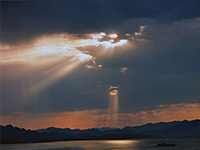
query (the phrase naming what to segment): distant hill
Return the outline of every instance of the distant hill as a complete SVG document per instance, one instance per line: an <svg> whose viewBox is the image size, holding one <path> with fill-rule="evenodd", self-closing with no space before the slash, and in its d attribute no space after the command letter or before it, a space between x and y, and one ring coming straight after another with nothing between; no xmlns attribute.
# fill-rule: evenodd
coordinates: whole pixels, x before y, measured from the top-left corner
<svg viewBox="0 0 200 150"><path fill-rule="evenodd" d="M63 140L67 140L67 138L61 134L55 133L40 133L36 131L32 130L26 130L22 128L14 127L12 125L9 125L5 126L0 126L0 143L23 143L40 142L52 141Z"/></svg>
<svg viewBox="0 0 200 150"><path fill-rule="evenodd" d="M152 124L153 123L146 124L141 126L127 127L121 129L117 128L110 128L106 127L102 128L93 128L85 130L65 128L64 129L60 128L50 127L46 129L32 130L26 130L22 128L14 127L11 125L4 126L0 126L0 143L16 143L39 142L54 141L77 140L89 140L112 139L124 139L139 138L162 137L200 137L200 120L186 121L187 120L183 121L163 122Z"/></svg>

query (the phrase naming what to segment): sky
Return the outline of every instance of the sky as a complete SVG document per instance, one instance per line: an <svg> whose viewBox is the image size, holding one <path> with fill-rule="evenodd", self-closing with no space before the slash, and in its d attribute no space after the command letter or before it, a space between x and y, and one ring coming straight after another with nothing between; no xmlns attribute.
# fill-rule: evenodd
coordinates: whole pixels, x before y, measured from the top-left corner
<svg viewBox="0 0 200 150"><path fill-rule="evenodd" d="M0 125L10 124L28 129L38 129L52 126L61 128L84 129L91 128L135 126L150 123L179 120L187 120L200 119L200 0L194 0L94 0L41 0L35 1L1 1L0 38Z"/></svg>

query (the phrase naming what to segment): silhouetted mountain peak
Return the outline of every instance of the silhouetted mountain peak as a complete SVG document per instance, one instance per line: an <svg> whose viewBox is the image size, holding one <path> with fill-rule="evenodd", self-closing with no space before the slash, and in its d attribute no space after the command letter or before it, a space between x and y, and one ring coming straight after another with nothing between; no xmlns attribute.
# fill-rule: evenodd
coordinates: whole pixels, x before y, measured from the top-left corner
<svg viewBox="0 0 200 150"><path fill-rule="evenodd" d="M7 128L15 128L10 124L8 125L4 126Z"/></svg>
<svg viewBox="0 0 200 150"><path fill-rule="evenodd" d="M1 139L0 143L9 143L30 142L49 141L70 140L74 140L97 139L128 139L132 138L153 137L200 137L200 121L198 118L197 120L187 121L188 120L180 121L165 122L153 123L155 124L149 123L141 126L137 126L133 127L127 126L122 129L116 128L102 127L104 128L93 128L84 130L76 129L73 130L68 128L64 128L48 127L47 129L31 130L26 130L22 128L14 127L11 125L4 126L0 126L1 130L0 135Z"/></svg>

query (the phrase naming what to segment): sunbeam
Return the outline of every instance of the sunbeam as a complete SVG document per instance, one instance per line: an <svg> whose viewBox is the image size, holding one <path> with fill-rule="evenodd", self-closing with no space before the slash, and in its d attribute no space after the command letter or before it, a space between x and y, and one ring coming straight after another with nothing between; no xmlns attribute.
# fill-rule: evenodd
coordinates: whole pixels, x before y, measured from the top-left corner
<svg viewBox="0 0 200 150"><path fill-rule="evenodd" d="M82 64L91 61L93 65L86 65L86 68L90 69L93 68L100 68L103 66L95 63L95 58L97 56L94 56L87 50L88 46L93 47L93 46L97 47L101 46L107 48L107 49L125 45L128 41L125 39L120 39L117 41L113 41L119 36L115 33L111 34L107 34L102 32L100 33L85 34L85 38L81 38L76 35L70 34L62 34L44 35L33 40L28 43L24 43L16 45L4 45L0 47L2 55L1 54L0 63L5 65L17 63L21 62L27 64L31 70L34 70L39 73L33 77L31 75L30 80L31 84L29 88L29 92L33 93L38 92L54 83L56 81L68 75L72 72ZM15 53L10 53L15 50Z"/></svg>

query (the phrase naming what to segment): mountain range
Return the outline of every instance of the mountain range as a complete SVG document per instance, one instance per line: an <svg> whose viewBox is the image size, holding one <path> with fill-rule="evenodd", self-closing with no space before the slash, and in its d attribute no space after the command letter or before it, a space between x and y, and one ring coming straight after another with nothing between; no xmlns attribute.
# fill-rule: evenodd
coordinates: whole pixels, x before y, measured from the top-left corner
<svg viewBox="0 0 200 150"><path fill-rule="evenodd" d="M19 143L42 142L60 141L73 140L86 140L121 139L144 138L152 138L157 137L161 138L170 137L200 137L200 120L194 120L190 121L184 120L185 121L162 122L153 124L151 123L140 126L135 126L131 127L129 126L122 128L111 128L107 127L99 128L94 128L83 130L77 129L63 128L59 128L51 127L44 129L32 130L28 129L28 130L10 125L4 126L0 125L0 143L4 144L5 143Z"/></svg>

